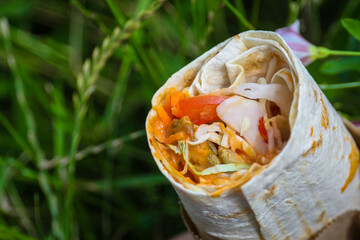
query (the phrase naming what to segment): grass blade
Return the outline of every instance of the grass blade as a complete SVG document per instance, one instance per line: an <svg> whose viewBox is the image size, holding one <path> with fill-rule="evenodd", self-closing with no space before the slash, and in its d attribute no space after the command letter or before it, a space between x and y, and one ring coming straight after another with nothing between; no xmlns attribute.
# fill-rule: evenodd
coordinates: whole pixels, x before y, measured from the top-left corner
<svg viewBox="0 0 360 240"><path fill-rule="evenodd" d="M92 59L87 59L84 63L82 72L77 79L77 83L78 95L74 99L76 113L75 120L75 127L72 135L70 151L70 160L68 168L68 186L66 198L66 209L65 214L66 216L65 221L66 225L64 233L67 238L71 236L72 229L71 225L72 221L73 208L74 186L76 159L76 153L80 142L81 136L80 132L83 120L87 111L87 103L94 90L94 84L106 62L114 52L119 45L130 37L131 33L140 27L142 22L149 18L162 4L164 0L160 0L153 3L149 8L142 11L133 19L127 21L122 30L116 27L109 37L105 38L100 48L95 48L92 55Z"/></svg>
<svg viewBox="0 0 360 240"><path fill-rule="evenodd" d="M35 229L32 223L22 200L14 184L12 183L7 187L8 189L8 194L13 205L16 206L15 211L17 214L20 220L20 224L24 227L29 234L34 236L36 233Z"/></svg>
<svg viewBox="0 0 360 240"><path fill-rule="evenodd" d="M33 156L33 152L27 143L14 127L12 125L5 117L1 112L0 115L0 121L1 123L6 129L10 134L12 137L18 144L29 156Z"/></svg>
<svg viewBox="0 0 360 240"><path fill-rule="evenodd" d="M359 41L360 41L360 21L355 19L347 18L343 18L345 19L341 19L341 22L345 29L355 38Z"/></svg>
<svg viewBox="0 0 360 240"><path fill-rule="evenodd" d="M6 18L2 18L0 21L0 28L8 58L8 63L14 79L15 83L15 88L17 99L22 110L24 114L27 130L27 135L29 143L35 153L35 161L38 167L45 159L44 153L39 144L36 133L36 125L33 114L30 108L27 103L24 91L23 81L14 56L10 39L9 27L8 22ZM59 215L58 210L58 201L56 195L52 192L46 172L40 170L39 177L39 183L44 193L47 198L51 213L52 217L52 226L53 232L58 238L62 239L62 234L60 230L60 224L58 220Z"/></svg>
<svg viewBox="0 0 360 240"><path fill-rule="evenodd" d="M145 136L145 130L141 130L132 133L128 135L122 136L122 137L106 141L107 142L94 146L89 146L83 150L78 152L75 156L75 160L79 161L83 159L91 154L98 154L106 150L108 150L112 148L118 148L123 144L129 141L134 140L140 137ZM70 157L66 157L59 160L55 159L45 162L41 167L45 169L49 169L53 168L58 165L67 166L70 162Z"/></svg>
<svg viewBox="0 0 360 240"><path fill-rule="evenodd" d="M259 16L260 4L260 0L254 0L253 3L253 5L251 15L251 22L252 22L254 26L258 26Z"/></svg>
<svg viewBox="0 0 360 240"><path fill-rule="evenodd" d="M161 174L151 174L147 175L135 175L130 177L126 177L118 179L114 179L113 182L113 188L118 191L123 189L144 188L145 188L162 185L168 185L169 181ZM92 182L88 182L78 183L80 187L86 189L87 191L94 192L102 192L107 187L106 182L107 181L102 180L100 181Z"/></svg>
<svg viewBox="0 0 360 240"><path fill-rule="evenodd" d="M5 240L36 240L36 239L26 235L20 232L14 228L8 227L2 224L0 224L0 239Z"/></svg>
<svg viewBox="0 0 360 240"><path fill-rule="evenodd" d="M119 26L123 26L123 25L126 21L125 17L123 15L120 11L120 10L116 4L113 0L106 0L106 2L108 6L115 18L119 25Z"/></svg>
<svg viewBox="0 0 360 240"><path fill-rule="evenodd" d="M127 83L129 76L132 64L133 59L130 57L128 57L128 52L127 50L124 54L123 60L118 74L118 78L112 95L106 107L104 119L104 125L108 125L111 132L114 127L116 123L122 108L122 105L125 93L127 87Z"/></svg>
<svg viewBox="0 0 360 240"><path fill-rule="evenodd" d="M99 27L103 32L107 34L110 33L110 29L102 22L98 14L90 11L83 6L78 0L71 0L71 3L79 9L82 13L84 15L88 18L94 20Z"/></svg>
<svg viewBox="0 0 360 240"><path fill-rule="evenodd" d="M245 27L250 30L255 30L255 28L245 17L245 16L232 5L230 3L228 0L224 0L225 5L228 7L230 11L234 13L235 16L240 20L244 27Z"/></svg>

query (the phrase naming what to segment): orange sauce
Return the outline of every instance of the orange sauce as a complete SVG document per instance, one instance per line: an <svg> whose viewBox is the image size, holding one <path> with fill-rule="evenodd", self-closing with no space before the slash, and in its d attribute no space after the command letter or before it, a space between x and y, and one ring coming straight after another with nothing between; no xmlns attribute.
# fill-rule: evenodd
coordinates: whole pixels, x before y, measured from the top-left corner
<svg viewBox="0 0 360 240"><path fill-rule="evenodd" d="M174 144L179 140L190 139L189 133L182 131L170 135L169 127L175 117L173 116L172 109L182 99L186 97L186 93L180 94L172 87L163 99L164 106L159 105L152 108L157 114L150 118L147 126L150 142L155 150L154 157L162 162L167 161L163 165L174 177L175 180L179 181L179 179L187 183L202 186L202 185L211 186L216 191L211 195L216 197L226 190L239 186L250 180L252 176L259 174L261 170L260 165L256 165L256 171L251 170L255 168L251 167L245 175L231 178L234 175L230 173L221 173L199 176L191 172L191 169L187 167L182 155L177 154L172 150L166 147L164 144ZM189 155L189 159L197 171L202 171L209 167L213 166L209 158L210 153L210 149L206 142L196 145L188 145ZM249 163L257 162L258 155L252 151L243 149L242 145L243 143L236 139L235 134L227 129L223 123L220 123L222 130L228 132L233 150L242 155Z"/></svg>
<svg viewBox="0 0 360 240"><path fill-rule="evenodd" d="M189 135L183 131L181 131L176 133L172 135L171 135L165 139L165 143L168 144L172 144L176 143L180 140L182 140L189 139Z"/></svg>
<svg viewBox="0 0 360 240"><path fill-rule="evenodd" d="M151 136L155 136L159 141L168 143L172 143L176 139L182 135L187 136L186 133L179 132L170 136L168 134L166 127L162 122L161 118L158 114L149 119L149 122L147 127L149 132L151 145L155 148L155 151L160 154L153 155L160 160L164 158L163 160L168 162L176 171L176 176L181 178L189 183L195 184L199 184L216 185L220 183L224 184L229 181L228 174L216 174L201 176L194 174L190 171L185 171L185 174L180 173L185 169L185 162L182 156L177 154L173 151L165 147L159 143ZM209 167L209 163L207 157L209 153L208 147L204 147L203 143L204 144L208 144L205 142L198 145L193 146L189 145L189 157L197 170L201 171ZM188 140L188 137L184 138Z"/></svg>
<svg viewBox="0 0 360 240"><path fill-rule="evenodd" d="M351 147L352 147L351 151L349 155L350 165L349 174L346 180L344 185L341 189L342 194L346 189L349 184L353 179L355 175L358 168L359 162L359 152L354 143L351 139Z"/></svg>
<svg viewBox="0 0 360 240"><path fill-rule="evenodd" d="M211 165L208 160L210 160L208 158L209 154L211 154L206 142L196 145L189 145L189 158L190 162L194 165L196 170L198 171L202 171L209 167L211 167Z"/></svg>

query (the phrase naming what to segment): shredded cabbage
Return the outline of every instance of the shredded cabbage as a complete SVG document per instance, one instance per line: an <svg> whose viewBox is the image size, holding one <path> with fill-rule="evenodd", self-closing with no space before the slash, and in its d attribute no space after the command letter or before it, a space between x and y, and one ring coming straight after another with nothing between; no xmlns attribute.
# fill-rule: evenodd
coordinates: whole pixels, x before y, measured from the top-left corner
<svg viewBox="0 0 360 240"><path fill-rule="evenodd" d="M243 163L239 163L219 164L208 168L202 171L197 171L194 166L189 160L188 153L188 141L178 141L178 146L163 143L158 139L154 136L154 139L159 143L164 145L175 152L175 153L180 155L182 154L184 159L191 171L197 175L201 176L220 173L225 172L234 172L236 171L245 169L246 170L250 168L252 164Z"/></svg>
<svg viewBox="0 0 360 240"><path fill-rule="evenodd" d="M176 153L176 154L181 155L182 153L179 148L180 147L174 146L176 145L167 144L165 145Z"/></svg>
<svg viewBox="0 0 360 240"><path fill-rule="evenodd" d="M246 169L246 170L250 168L251 164L241 163L231 163L229 164L222 164L216 165L212 167L206 169L200 172L195 173L199 175L201 175L199 176L214 174L224 172L234 172L239 170Z"/></svg>

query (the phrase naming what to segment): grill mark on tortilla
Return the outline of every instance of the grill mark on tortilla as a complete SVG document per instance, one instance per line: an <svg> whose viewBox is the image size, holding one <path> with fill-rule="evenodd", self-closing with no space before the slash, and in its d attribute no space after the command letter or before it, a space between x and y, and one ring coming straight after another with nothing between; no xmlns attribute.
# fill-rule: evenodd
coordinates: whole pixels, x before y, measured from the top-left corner
<svg viewBox="0 0 360 240"><path fill-rule="evenodd" d="M318 100L318 96L316 90L314 88L314 92L315 102L319 101Z"/></svg>
<svg viewBox="0 0 360 240"><path fill-rule="evenodd" d="M298 206L299 205L295 202L293 205L299 218L304 229L306 233L306 237L308 237L312 235L313 233L310 227L306 221L306 219L304 218L300 209Z"/></svg>
<svg viewBox="0 0 360 240"><path fill-rule="evenodd" d="M311 126L310 133L311 138L313 135L313 126Z"/></svg>
<svg viewBox="0 0 360 240"><path fill-rule="evenodd" d="M323 209L323 211L321 213L321 220L325 225L329 223L330 222L329 218L326 213L326 209L323 205L318 196L316 191L311 187L309 187L310 191L313 197L312 198L316 201L316 205L321 209ZM315 183L313 182L307 177L308 175L305 169L304 168L303 174L306 182L309 186L315 185Z"/></svg>
<svg viewBox="0 0 360 240"><path fill-rule="evenodd" d="M248 221L248 223L251 223L256 231L256 232L258 236L259 240L264 240L263 234L261 230L261 228L263 228L260 221L258 221L253 210L250 206L248 201L243 196L242 199L239 200L246 206L239 208L239 212L237 212L227 215L212 214L208 212L208 213L205 212L204 214L211 217L218 218L228 219L242 217L242 218L244 217L240 215L244 215L247 217Z"/></svg>
<svg viewBox="0 0 360 240"><path fill-rule="evenodd" d="M289 237L285 230L285 229L282 225L280 220L273 214L271 212L272 217L276 223L282 234L285 238L285 239L289 239ZM278 237L276 236L272 236L272 239L278 239Z"/></svg>
<svg viewBox="0 0 360 240"><path fill-rule="evenodd" d="M312 146L311 148L307 150L303 155L302 153L302 157L306 157L311 153L312 149Z"/></svg>
<svg viewBox="0 0 360 240"><path fill-rule="evenodd" d="M325 224L323 225L326 225L330 222L328 218L327 217L326 210L323 210L317 218L316 220L318 223L322 223L321 222Z"/></svg>
<svg viewBox="0 0 360 240"><path fill-rule="evenodd" d="M274 215L273 211L269 211L276 207L276 204L272 204L274 205L270 206L270 210L267 210L266 213L269 217L273 219L273 220L276 224L278 228L279 229L280 229L282 236L280 237L287 237L284 239L288 239L289 237L286 232L286 230L279 219ZM263 231L264 232L266 232L268 228L268 226L264 226L261 220L263 219L261 218L260 217L258 224L259 222L259 225ZM278 235L272 235L271 238L272 240L276 240L280 238L279 237Z"/></svg>
<svg viewBox="0 0 360 240"><path fill-rule="evenodd" d="M273 198L273 196L276 192L276 184L274 184L269 190L265 190L264 195L264 199L267 203L272 196Z"/></svg>
<svg viewBox="0 0 360 240"><path fill-rule="evenodd" d="M297 215L300 220L301 224L302 225L305 232L305 237L300 238L302 239L306 239L310 237L313 233L312 230L309 225L306 221L306 220L303 216L301 211L298 205L298 204L294 198L291 198L290 203L291 201L292 205L295 209ZM283 186L285 190L288 194L290 197L294 196L293 192L290 191L286 183L286 181L283 181Z"/></svg>
<svg viewBox="0 0 360 240"><path fill-rule="evenodd" d="M329 125L329 121L328 114L326 107L323 100L322 96L320 97L321 105L321 123L325 130L326 129L327 129Z"/></svg>
<svg viewBox="0 0 360 240"><path fill-rule="evenodd" d="M313 182L307 177L308 175L305 168L304 168L302 172L303 175L308 186L309 184L310 188L310 191L313 197L312 198L316 201L316 205L324 211L321 212L322 218L322 222L326 224L325 225L329 223L330 222L329 218L326 213L326 209L323 205L318 196L316 190L315 192L311 185L315 185L315 183Z"/></svg>
<svg viewBox="0 0 360 240"><path fill-rule="evenodd" d="M311 152L314 155L317 148L321 146L323 141L322 134L320 134L320 136L319 140L315 141L314 139L312 145L305 153L302 154L303 157L306 157L310 155Z"/></svg>
<svg viewBox="0 0 360 240"><path fill-rule="evenodd" d="M281 220L273 213L275 213L275 209L277 206L277 204L275 203L269 204L266 198L266 195L269 194L270 191L276 193L275 192L276 184L274 184L269 190L265 190L269 192L268 193L264 191L262 196L266 202L265 203L267 206L267 211L266 211L269 216L270 217L274 220L282 235L282 236L277 235L273 235L272 234L271 239L290 239L288 234L287 234L286 230L282 224ZM284 183L285 191L288 192L287 190L287 188ZM278 181L282 182L283 178L280 180ZM265 227L261 225L262 228L266 228ZM272 191L271 190L272 189Z"/></svg>

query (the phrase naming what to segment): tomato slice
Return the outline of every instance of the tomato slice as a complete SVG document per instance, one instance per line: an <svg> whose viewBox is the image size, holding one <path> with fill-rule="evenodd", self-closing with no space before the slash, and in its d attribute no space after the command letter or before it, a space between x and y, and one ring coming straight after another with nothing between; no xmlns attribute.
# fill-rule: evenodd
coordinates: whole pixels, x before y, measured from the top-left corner
<svg viewBox="0 0 360 240"><path fill-rule="evenodd" d="M198 96L194 97L186 98L180 101L179 100L178 110L172 112L176 117L180 118L184 116L188 116L193 123L198 125L215 121L220 119L219 118L216 111L217 106L226 99L229 97L223 96L219 96L205 95L203 96Z"/></svg>
<svg viewBox="0 0 360 240"><path fill-rule="evenodd" d="M266 129L264 123L264 117L263 117L259 119L258 124L258 128L261 136L267 144L268 142L268 137Z"/></svg>

